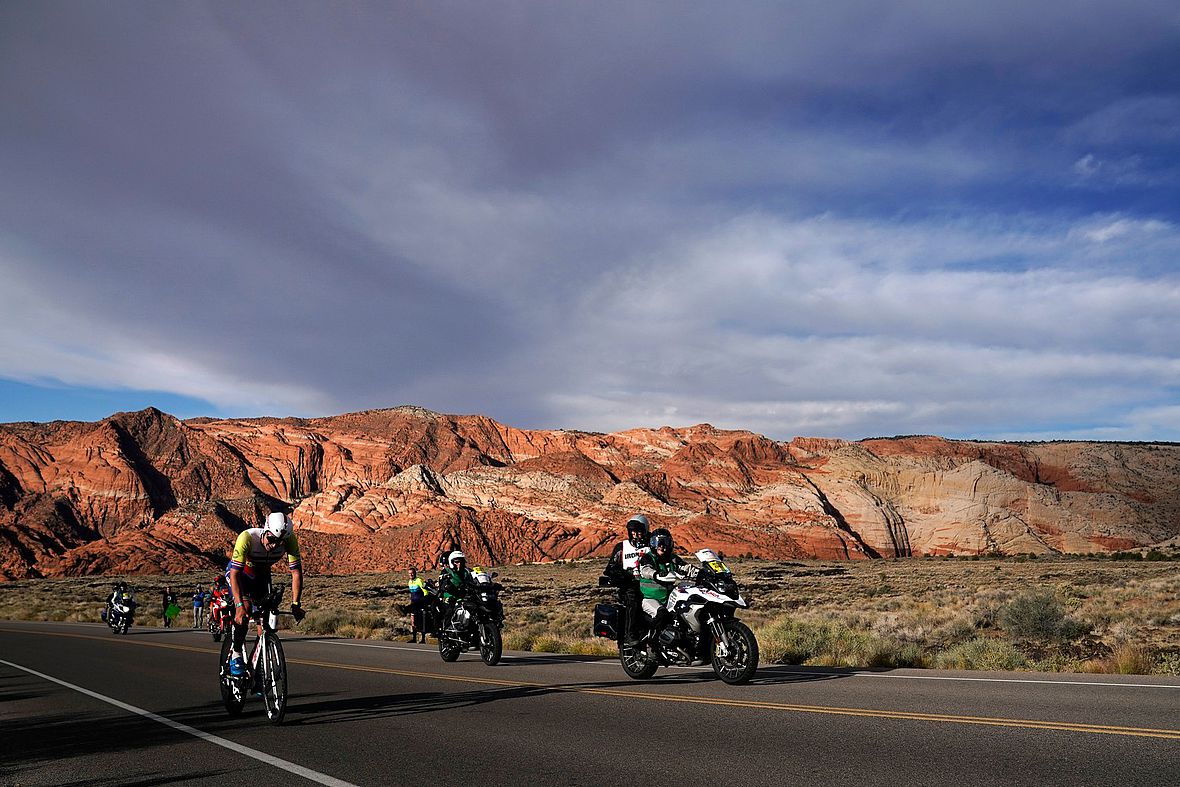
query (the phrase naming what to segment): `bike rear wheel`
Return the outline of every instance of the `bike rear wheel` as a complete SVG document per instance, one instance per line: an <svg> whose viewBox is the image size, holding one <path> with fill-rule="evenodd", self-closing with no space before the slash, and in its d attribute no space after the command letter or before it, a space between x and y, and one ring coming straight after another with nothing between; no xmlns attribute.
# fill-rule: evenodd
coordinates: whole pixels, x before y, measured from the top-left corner
<svg viewBox="0 0 1180 787"><path fill-rule="evenodd" d="M453 662L457 660L462 650L461 643L450 638L441 632L438 633L438 647L441 658L446 662Z"/></svg>
<svg viewBox="0 0 1180 787"><path fill-rule="evenodd" d="M236 716L240 714L245 700L245 693L242 682L230 676L228 672L232 642L232 637L226 637L221 646L220 688L222 699L227 712L231 716Z"/></svg>
<svg viewBox="0 0 1180 787"><path fill-rule="evenodd" d="M494 623L488 622L480 625L480 655L485 664L489 666L494 666L500 661L502 654L502 637L499 629Z"/></svg>
<svg viewBox="0 0 1180 787"><path fill-rule="evenodd" d="M649 656L644 648L620 643L619 647L620 659L623 668L626 674L633 679L644 680L651 678L660 666L655 659Z"/></svg>
<svg viewBox="0 0 1180 787"><path fill-rule="evenodd" d="M261 689L268 719L274 725L282 724L287 702L287 676L284 655L281 642L277 636L270 634L266 636L262 660Z"/></svg>

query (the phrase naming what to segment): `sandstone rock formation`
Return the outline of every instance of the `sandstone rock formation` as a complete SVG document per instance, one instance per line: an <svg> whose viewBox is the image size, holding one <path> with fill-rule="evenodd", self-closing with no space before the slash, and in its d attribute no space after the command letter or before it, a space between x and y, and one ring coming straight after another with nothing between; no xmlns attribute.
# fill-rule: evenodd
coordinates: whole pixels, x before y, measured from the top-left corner
<svg viewBox="0 0 1180 787"><path fill-rule="evenodd" d="M681 546L776 558L868 558L934 554L1089 552L1144 546L1180 536L1180 446L1165 444L1067 443L1003 444L912 437L851 442L810 438L781 443L750 432L717 430L708 425L601 433L518 430L481 416L449 416L407 407L314 419L176 419L155 409L117 414L97 423L0 424L0 578L194 570L223 564L234 535L272 510L291 510L311 571L344 573L431 564L440 551L458 543L480 564L605 556L627 515L639 511L672 530Z"/></svg>

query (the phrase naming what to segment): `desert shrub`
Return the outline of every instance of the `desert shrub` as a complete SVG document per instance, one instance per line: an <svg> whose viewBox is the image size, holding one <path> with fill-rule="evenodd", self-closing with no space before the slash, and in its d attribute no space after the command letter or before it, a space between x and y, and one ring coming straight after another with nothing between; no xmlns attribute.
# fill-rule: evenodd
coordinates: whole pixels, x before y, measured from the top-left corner
<svg viewBox="0 0 1180 787"><path fill-rule="evenodd" d="M530 649L534 652L549 653L556 653L563 652L563 647L564 643L559 639L555 637L538 637L533 641Z"/></svg>
<svg viewBox="0 0 1180 787"><path fill-rule="evenodd" d="M1180 652L1173 651L1158 654L1156 665L1152 671L1157 674L1174 675L1180 675Z"/></svg>
<svg viewBox="0 0 1180 787"><path fill-rule="evenodd" d="M1020 594L999 611L999 623L1006 633L1013 638L1047 643L1071 641L1089 632L1090 628L1087 624L1067 617L1051 591L1039 591Z"/></svg>
<svg viewBox="0 0 1180 787"><path fill-rule="evenodd" d="M1050 654L1029 664L1030 669L1042 672L1086 672L1086 662L1082 658L1059 652Z"/></svg>
<svg viewBox="0 0 1180 787"><path fill-rule="evenodd" d="M761 629L757 634L762 658L767 662L824 666L883 667L915 666L921 663L921 650L918 646L880 637L866 631L858 631L841 622L812 622L783 618Z"/></svg>
<svg viewBox="0 0 1180 787"><path fill-rule="evenodd" d="M518 630L514 631L506 630L503 634L502 640L504 649L509 650L528 651L532 649L535 636L527 632Z"/></svg>
<svg viewBox="0 0 1180 787"><path fill-rule="evenodd" d="M1027 660L1013 644L1006 641L980 637L955 645L935 655L932 666L941 669L981 670L1000 671L1020 669L1027 666Z"/></svg>
<svg viewBox="0 0 1180 787"><path fill-rule="evenodd" d="M309 611L299 628L302 633L327 634L353 638L369 638L374 630L387 627L385 617L379 615L336 608Z"/></svg>
<svg viewBox="0 0 1180 787"><path fill-rule="evenodd" d="M614 641L602 638L586 639L572 642L567 651L575 655L588 656L618 656L618 647Z"/></svg>
<svg viewBox="0 0 1180 787"><path fill-rule="evenodd" d="M1156 657L1151 650L1140 645L1128 645L1119 646L1107 658L1091 660L1084 665L1083 669L1088 672L1115 674L1149 674L1155 671L1158 663Z"/></svg>

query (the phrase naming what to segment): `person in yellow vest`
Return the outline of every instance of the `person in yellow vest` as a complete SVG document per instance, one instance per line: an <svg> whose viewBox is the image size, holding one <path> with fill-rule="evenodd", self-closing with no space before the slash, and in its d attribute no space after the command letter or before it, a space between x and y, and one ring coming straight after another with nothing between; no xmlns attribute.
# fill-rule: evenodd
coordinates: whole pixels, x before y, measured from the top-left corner
<svg viewBox="0 0 1180 787"><path fill-rule="evenodd" d="M427 599L428 590L425 581L417 575L416 568L411 567L409 571L408 589L410 597L410 612L412 635L411 642L417 642L418 633L421 632L421 643L426 643L426 630L424 616L424 610Z"/></svg>

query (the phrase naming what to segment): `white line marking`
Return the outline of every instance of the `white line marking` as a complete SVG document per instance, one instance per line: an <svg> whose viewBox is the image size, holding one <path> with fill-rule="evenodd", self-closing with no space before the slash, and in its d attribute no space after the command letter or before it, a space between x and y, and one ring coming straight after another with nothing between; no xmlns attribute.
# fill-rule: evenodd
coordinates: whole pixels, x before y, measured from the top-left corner
<svg viewBox="0 0 1180 787"><path fill-rule="evenodd" d="M9 661L0 659L0 663L62 686L136 714L198 738L297 775L314 782L332 787L358 787L353 784L304 767L194 728L140 708L128 704Z"/></svg>
<svg viewBox="0 0 1180 787"><path fill-rule="evenodd" d="M974 682L994 682L1084 686L1128 687L1145 688L1180 689L1180 685L1166 684L1153 684L1089 681L1048 680L1042 679L995 678L954 676L892 674L857 672L850 673L828 672L815 672L796 670L782 670L770 668L762 671L786 674L855 677L903 679Z"/></svg>

